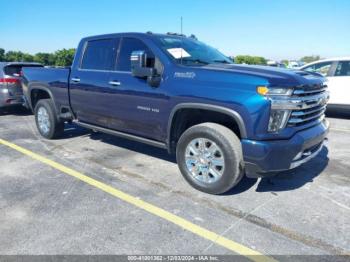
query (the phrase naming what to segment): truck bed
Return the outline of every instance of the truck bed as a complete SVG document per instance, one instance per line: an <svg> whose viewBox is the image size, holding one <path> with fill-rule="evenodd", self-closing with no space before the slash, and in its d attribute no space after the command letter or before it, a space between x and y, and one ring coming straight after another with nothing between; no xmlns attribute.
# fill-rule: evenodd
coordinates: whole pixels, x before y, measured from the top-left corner
<svg viewBox="0 0 350 262"><path fill-rule="evenodd" d="M58 113L62 107L69 107L69 84L70 68L53 68L48 67L42 68L29 67L23 69L23 91L30 108L34 109L31 104L30 93L33 88L39 86L49 92L49 93L54 100Z"/></svg>

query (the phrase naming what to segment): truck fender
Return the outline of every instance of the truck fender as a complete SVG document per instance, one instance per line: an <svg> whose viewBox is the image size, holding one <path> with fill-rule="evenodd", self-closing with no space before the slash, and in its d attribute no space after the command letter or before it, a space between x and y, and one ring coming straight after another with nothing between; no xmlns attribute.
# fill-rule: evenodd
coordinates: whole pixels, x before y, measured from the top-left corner
<svg viewBox="0 0 350 262"><path fill-rule="evenodd" d="M170 145L171 130L172 128L173 118L178 110L186 108L191 109L201 109L213 111L222 113L227 115L233 118L236 122L238 126L241 136L242 139L247 138L247 134L244 122L242 118L239 113L231 109L224 107L215 105L200 103L180 103L175 106L172 110L168 121L167 132L167 144Z"/></svg>
<svg viewBox="0 0 350 262"><path fill-rule="evenodd" d="M35 89L41 90L47 92L52 100L56 108L56 105L54 97L50 89L47 87L43 85L35 85L33 82L33 86L29 86L28 91L29 91L28 94L29 100L28 102L33 112L34 110L32 103L32 91ZM57 108L56 109L57 111Z"/></svg>

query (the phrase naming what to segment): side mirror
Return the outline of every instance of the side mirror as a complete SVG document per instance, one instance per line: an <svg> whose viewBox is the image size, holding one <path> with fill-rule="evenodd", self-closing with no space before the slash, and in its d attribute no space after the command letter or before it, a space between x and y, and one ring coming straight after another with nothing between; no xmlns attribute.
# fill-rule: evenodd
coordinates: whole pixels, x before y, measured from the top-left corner
<svg viewBox="0 0 350 262"><path fill-rule="evenodd" d="M136 77L144 78L153 76L155 74L155 70L156 69L147 67L147 55L145 51L133 51L131 54L130 60L131 62L131 71L133 76Z"/></svg>
<svg viewBox="0 0 350 262"><path fill-rule="evenodd" d="M139 50L141 51L134 51L132 52L130 57L131 65L131 70L132 76L140 78L144 78L147 79L147 83L151 86L153 87L157 87L159 86L161 81L161 77L157 74L157 70L156 69L151 67L147 67L147 55L145 51L143 50Z"/></svg>

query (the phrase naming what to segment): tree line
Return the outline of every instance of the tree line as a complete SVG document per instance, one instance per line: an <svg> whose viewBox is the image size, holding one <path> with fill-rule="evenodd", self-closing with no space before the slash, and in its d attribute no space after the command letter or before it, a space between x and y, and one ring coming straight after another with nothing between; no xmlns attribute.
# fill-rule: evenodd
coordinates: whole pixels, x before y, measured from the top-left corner
<svg viewBox="0 0 350 262"><path fill-rule="evenodd" d="M235 64L236 63L241 64L258 65L266 65L268 60L266 58L258 56L242 55L238 55L234 57Z"/></svg>
<svg viewBox="0 0 350 262"><path fill-rule="evenodd" d="M269 60L263 57L258 56L242 55L238 55L234 57L234 61L239 64L243 64L262 65L266 65ZM321 59L322 58L318 55L312 55L310 56L305 56L299 59L299 61L301 61L305 63L305 64L313 62ZM280 61L287 66L288 66L289 61L286 59L284 59Z"/></svg>
<svg viewBox="0 0 350 262"><path fill-rule="evenodd" d="M74 48L68 49L61 49L51 53L40 52L33 55L28 53L26 53L19 51L6 51L2 48L0 48L0 61L11 62L35 62L40 63L46 66L70 66L73 61L75 50Z"/></svg>
<svg viewBox="0 0 350 262"><path fill-rule="evenodd" d="M238 56L234 57L234 61L239 64L243 64L262 65L266 65L269 60L263 57L258 56L242 55L236 55ZM301 61L305 63L305 64L313 62L321 59L322 58L318 55L312 55L310 56L305 56L299 59L299 61ZM288 66L289 60L285 59L284 59L280 61L287 66Z"/></svg>
<svg viewBox="0 0 350 262"><path fill-rule="evenodd" d="M0 48L0 61L11 62L35 62L40 63L46 66L70 66L73 60L75 52L75 48L65 49L61 49L56 51L52 53L48 53L40 52L33 55L19 51L9 51L5 52L4 48ZM268 59L260 56L240 55L234 56L234 61L239 64L265 65L267 64ZM315 55L305 56L299 59L304 63L308 63L319 60L321 56ZM282 60L281 62L288 65L288 60Z"/></svg>

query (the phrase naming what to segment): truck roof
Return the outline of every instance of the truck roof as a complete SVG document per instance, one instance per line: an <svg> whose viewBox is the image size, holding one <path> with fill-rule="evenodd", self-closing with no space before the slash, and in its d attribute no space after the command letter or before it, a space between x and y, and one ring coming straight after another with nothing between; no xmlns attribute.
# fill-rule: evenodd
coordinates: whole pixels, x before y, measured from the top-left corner
<svg viewBox="0 0 350 262"><path fill-rule="evenodd" d="M165 33L165 34L149 32L144 33L140 32L126 32L122 33L116 33L97 35L85 37L81 40L88 40L97 39L110 38L126 36L133 37L143 37L152 38L155 36L173 37L177 37L181 38L183 37L187 37L186 35L174 33ZM193 34L192 37L194 37Z"/></svg>

